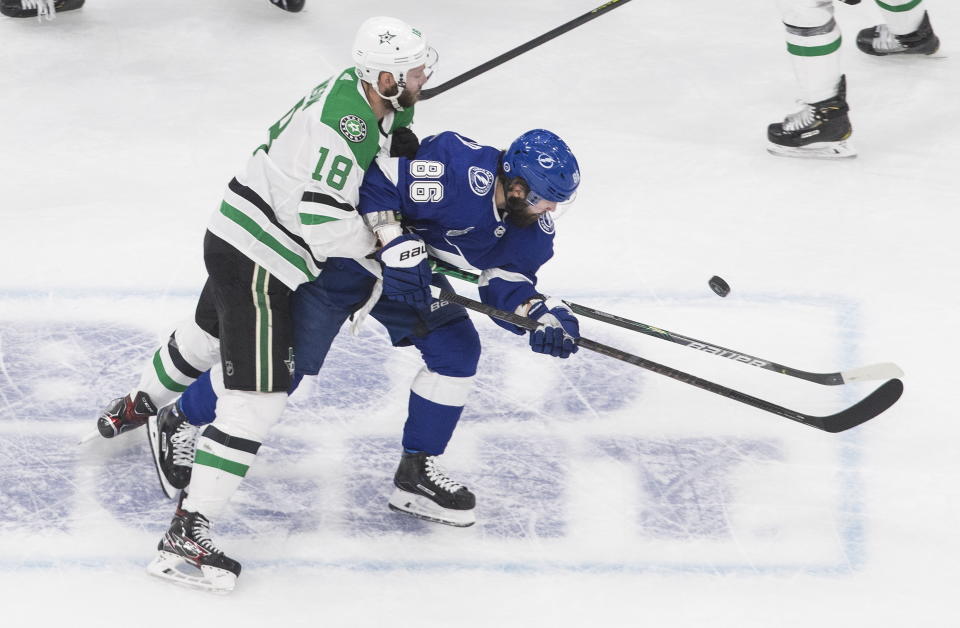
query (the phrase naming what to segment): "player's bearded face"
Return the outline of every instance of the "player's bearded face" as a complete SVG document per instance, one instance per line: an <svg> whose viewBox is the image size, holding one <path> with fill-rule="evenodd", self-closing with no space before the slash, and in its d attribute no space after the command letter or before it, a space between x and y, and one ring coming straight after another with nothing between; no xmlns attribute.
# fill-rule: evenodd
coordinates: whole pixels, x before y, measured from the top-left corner
<svg viewBox="0 0 960 628"><path fill-rule="evenodd" d="M507 191L504 209L507 221L511 224L522 228L531 225L539 219L540 215L548 211L553 211L556 207L556 203L540 199L534 206L528 202L529 188L523 178L517 178L507 184Z"/></svg>
<svg viewBox="0 0 960 628"><path fill-rule="evenodd" d="M524 197L508 196L505 207L505 217L510 224L520 227L526 227L532 224L538 219L539 215L533 211L533 208L526 203Z"/></svg>
<svg viewBox="0 0 960 628"><path fill-rule="evenodd" d="M419 66L408 71L404 78L405 82L405 86L398 98L400 106L407 108L412 107L419 99L422 88L429 78L429 74L425 70L425 66ZM391 96L396 94L399 89L398 85L394 84L393 88L384 95Z"/></svg>

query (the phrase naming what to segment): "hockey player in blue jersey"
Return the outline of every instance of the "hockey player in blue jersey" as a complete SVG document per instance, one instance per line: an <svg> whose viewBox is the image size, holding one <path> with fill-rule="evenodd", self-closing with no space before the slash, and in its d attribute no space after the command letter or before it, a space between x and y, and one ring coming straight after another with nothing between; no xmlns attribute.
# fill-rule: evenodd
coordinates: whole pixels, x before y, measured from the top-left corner
<svg viewBox="0 0 960 628"><path fill-rule="evenodd" d="M537 270L552 257L555 226L550 213L573 197L580 183L578 163L567 145L556 135L540 128L523 134L505 151L482 145L450 131L425 139L414 157L380 158L368 169L360 193L359 210L383 246L376 255L385 262L381 296L368 313L386 327L395 346L415 345L425 363L412 382L402 440L403 451L388 506L397 511L457 527L474 524L475 496L464 486L448 477L438 464L462 414L480 356L479 336L463 307L431 298L430 287L453 291L446 277L431 272L426 253L458 266L480 270L479 292L484 303L536 319L542 325L528 336L532 350L565 359L577 351L578 321L562 302L544 297L537 289ZM293 389L304 375L316 375L334 338L349 315L362 306L378 282L355 260L331 258L316 281L300 286L292 299L296 360ZM158 438L167 445L154 450L165 491L183 487L189 482L190 423L200 425L213 419L216 399L205 376L175 404L163 410L157 420ZM389 256L419 257L403 268ZM494 322L520 336L528 332L502 321Z"/></svg>

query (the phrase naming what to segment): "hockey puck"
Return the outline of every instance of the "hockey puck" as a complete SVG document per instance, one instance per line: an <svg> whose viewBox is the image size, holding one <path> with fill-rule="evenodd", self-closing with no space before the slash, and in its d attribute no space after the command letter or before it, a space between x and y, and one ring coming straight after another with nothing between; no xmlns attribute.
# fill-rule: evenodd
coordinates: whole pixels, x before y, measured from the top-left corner
<svg viewBox="0 0 960 628"><path fill-rule="evenodd" d="M730 292L730 286L725 280L718 276L712 276L708 283L713 292L722 297L726 297Z"/></svg>

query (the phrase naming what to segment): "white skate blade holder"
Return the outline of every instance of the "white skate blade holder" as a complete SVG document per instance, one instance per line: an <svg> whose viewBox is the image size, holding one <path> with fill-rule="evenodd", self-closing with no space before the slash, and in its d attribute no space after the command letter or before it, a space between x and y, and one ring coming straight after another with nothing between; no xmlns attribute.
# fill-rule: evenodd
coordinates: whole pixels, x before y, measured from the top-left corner
<svg viewBox="0 0 960 628"><path fill-rule="evenodd" d="M836 142L826 142L812 143L802 147L788 147L768 142L767 151L773 155L786 157L816 159L836 159L853 158L857 156L857 152L847 140Z"/></svg>
<svg viewBox="0 0 960 628"><path fill-rule="evenodd" d="M188 587L218 593L229 593L234 590L238 577L230 571L205 565L198 568L186 561L181 557L172 553L160 551L157 557L146 567L149 574Z"/></svg>
<svg viewBox="0 0 960 628"><path fill-rule="evenodd" d="M153 415L148 418L147 425L147 433L154 464L162 490L168 499L176 499L178 491L167 479L161 467L160 460L160 442L159 435L158 416Z"/></svg>
<svg viewBox="0 0 960 628"><path fill-rule="evenodd" d="M429 521L459 527L468 527L473 525L476 521L474 510L455 510L442 507L426 497L418 495L396 488L388 501L390 509L396 511Z"/></svg>

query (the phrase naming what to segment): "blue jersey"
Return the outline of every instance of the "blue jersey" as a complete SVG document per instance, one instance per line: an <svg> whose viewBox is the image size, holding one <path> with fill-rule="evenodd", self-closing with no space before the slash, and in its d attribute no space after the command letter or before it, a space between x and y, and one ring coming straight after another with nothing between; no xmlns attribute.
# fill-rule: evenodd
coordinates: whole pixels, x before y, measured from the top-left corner
<svg viewBox="0 0 960 628"><path fill-rule="evenodd" d="M381 211L398 211L405 226L424 240L433 256L463 268L474 268L482 271L479 285L481 299L492 306L510 311L538 294L536 272L553 254L554 223L548 212L532 225L522 228L506 222L495 207L494 192L501 150L480 145L453 132L446 132L424 139L415 158L379 158L367 171L360 191L359 212L366 213Z"/></svg>

